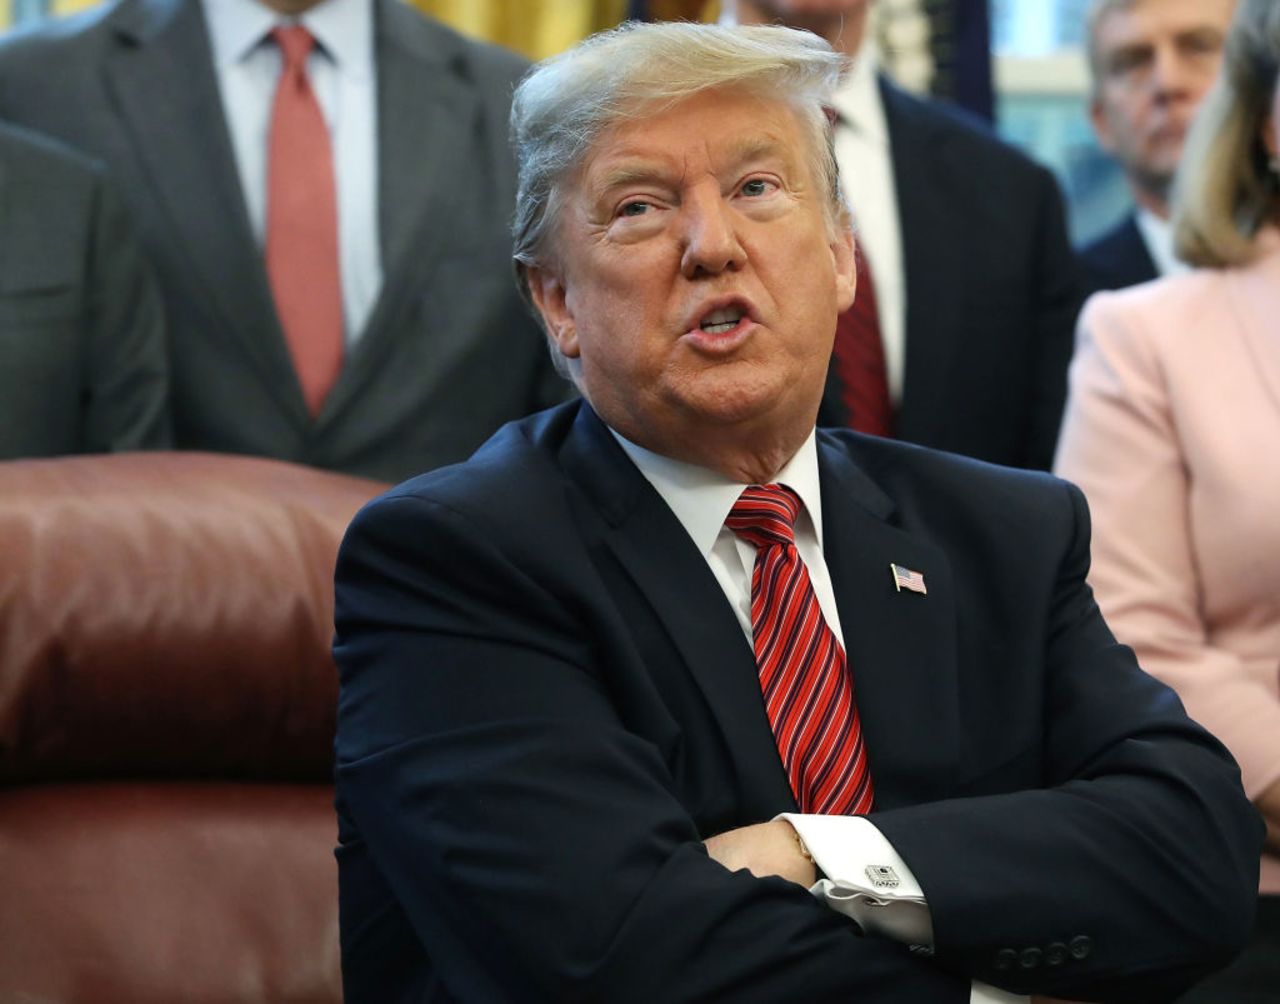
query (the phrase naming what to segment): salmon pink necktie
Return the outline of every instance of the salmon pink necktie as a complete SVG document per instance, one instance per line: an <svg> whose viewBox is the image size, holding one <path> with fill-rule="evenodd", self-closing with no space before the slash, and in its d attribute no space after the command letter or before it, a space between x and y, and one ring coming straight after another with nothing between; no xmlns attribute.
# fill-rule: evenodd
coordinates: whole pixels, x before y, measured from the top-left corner
<svg viewBox="0 0 1280 1004"><path fill-rule="evenodd" d="M726 527L757 548L750 590L753 640L766 711L800 811L824 814L865 814L872 807L873 787L844 650L824 618L806 568L794 543L794 526L801 504L798 496L786 486L771 484L746 488L726 519Z"/></svg>
<svg viewBox="0 0 1280 1004"><path fill-rule="evenodd" d="M297 25L276 28L271 33L282 54L282 69L274 100L269 133L266 240L266 266L278 315L309 412L314 418L335 382L342 365L344 324L339 267L337 205L332 149L327 127L306 73L306 60L316 42L306 27Z"/></svg>

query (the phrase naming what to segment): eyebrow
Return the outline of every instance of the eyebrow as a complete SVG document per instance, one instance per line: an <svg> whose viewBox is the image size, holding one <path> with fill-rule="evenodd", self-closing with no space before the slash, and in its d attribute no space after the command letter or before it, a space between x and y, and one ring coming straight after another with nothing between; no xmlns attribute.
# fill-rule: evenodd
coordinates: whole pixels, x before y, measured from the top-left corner
<svg viewBox="0 0 1280 1004"><path fill-rule="evenodd" d="M667 163L658 158L648 159L645 154L639 154L634 158L608 170L593 188L599 194L606 194L618 188L640 183L661 182L672 172ZM751 162L782 154L785 148L781 140L771 136L747 137L737 141L730 147L726 161L730 169L738 169Z"/></svg>

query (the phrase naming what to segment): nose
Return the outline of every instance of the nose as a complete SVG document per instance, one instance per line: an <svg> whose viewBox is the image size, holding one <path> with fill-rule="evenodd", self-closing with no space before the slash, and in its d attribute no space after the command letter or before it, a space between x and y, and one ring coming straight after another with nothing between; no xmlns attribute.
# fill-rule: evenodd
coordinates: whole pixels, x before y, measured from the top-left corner
<svg viewBox="0 0 1280 1004"><path fill-rule="evenodd" d="M1179 52L1175 45L1159 45L1155 50L1152 69L1152 81L1157 94L1167 99L1176 95L1189 94L1192 70L1185 55Z"/></svg>
<svg viewBox="0 0 1280 1004"><path fill-rule="evenodd" d="M745 251L739 238L736 215L716 185L706 185L686 193L681 208L683 229L682 240L681 272L687 278L692 279L704 275L715 275L740 267L745 260Z"/></svg>

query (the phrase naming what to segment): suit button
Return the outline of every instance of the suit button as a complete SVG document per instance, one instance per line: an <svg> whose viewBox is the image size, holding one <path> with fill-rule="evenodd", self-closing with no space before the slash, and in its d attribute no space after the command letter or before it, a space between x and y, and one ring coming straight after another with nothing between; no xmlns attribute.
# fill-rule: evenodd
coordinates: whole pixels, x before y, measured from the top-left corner
<svg viewBox="0 0 1280 1004"><path fill-rule="evenodd" d="M1051 967L1060 965L1067 960L1069 953L1067 945L1060 942L1053 942L1048 945L1045 954L1045 963Z"/></svg>
<svg viewBox="0 0 1280 1004"><path fill-rule="evenodd" d="M1025 949L1020 953L1018 961L1021 968L1029 970L1036 968L1040 965L1043 954L1040 948L1030 947Z"/></svg>
<svg viewBox="0 0 1280 1004"><path fill-rule="evenodd" d="M1006 948L998 951L995 956L993 966L996 970L1003 971L1011 969L1016 963L1018 959L1018 954L1014 949Z"/></svg>
<svg viewBox="0 0 1280 1004"><path fill-rule="evenodd" d="M1086 958L1090 955L1093 945L1092 940L1089 936L1083 935L1074 937L1070 942L1069 947L1070 955L1077 960L1082 960Z"/></svg>

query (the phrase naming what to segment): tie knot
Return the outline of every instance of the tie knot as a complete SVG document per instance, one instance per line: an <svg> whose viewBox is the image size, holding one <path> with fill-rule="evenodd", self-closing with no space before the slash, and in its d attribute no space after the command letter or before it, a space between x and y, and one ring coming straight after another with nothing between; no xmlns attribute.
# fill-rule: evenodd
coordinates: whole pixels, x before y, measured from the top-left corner
<svg viewBox="0 0 1280 1004"><path fill-rule="evenodd" d="M794 524L801 507L800 499L792 489L777 483L751 486L744 490L734 505L725 525L740 537L758 548L775 544L794 545Z"/></svg>
<svg viewBox="0 0 1280 1004"><path fill-rule="evenodd" d="M285 73L291 74L304 70L307 57L315 46L315 39L308 29L300 24L285 26L278 26L271 31L271 35L282 53Z"/></svg>

